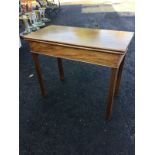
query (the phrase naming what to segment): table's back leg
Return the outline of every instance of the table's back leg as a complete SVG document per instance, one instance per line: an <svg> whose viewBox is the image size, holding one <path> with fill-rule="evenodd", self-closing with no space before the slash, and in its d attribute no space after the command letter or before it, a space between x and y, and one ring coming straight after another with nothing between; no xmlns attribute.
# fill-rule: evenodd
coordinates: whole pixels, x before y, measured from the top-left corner
<svg viewBox="0 0 155 155"><path fill-rule="evenodd" d="M59 71L60 79L60 80L64 80L64 73L62 59L61 58L57 58Z"/></svg>
<svg viewBox="0 0 155 155"><path fill-rule="evenodd" d="M45 96L45 92L43 80L41 72L40 63L39 64L38 54L34 53L32 53L33 60L35 64L36 71L38 78L38 79L40 86L42 96Z"/></svg>
<svg viewBox="0 0 155 155"><path fill-rule="evenodd" d="M118 74L118 69L116 68L112 68L111 71L110 85L108 97L107 104L106 115L106 119L109 120L111 119L112 112L113 98L114 96L116 83Z"/></svg>
<svg viewBox="0 0 155 155"><path fill-rule="evenodd" d="M115 96L118 95L118 91L119 91L120 84L122 73L123 68L124 64L125 58L124 58L121 63L119 68L117 80L116 85L115 92L114 96L115 94Z"/></svg>

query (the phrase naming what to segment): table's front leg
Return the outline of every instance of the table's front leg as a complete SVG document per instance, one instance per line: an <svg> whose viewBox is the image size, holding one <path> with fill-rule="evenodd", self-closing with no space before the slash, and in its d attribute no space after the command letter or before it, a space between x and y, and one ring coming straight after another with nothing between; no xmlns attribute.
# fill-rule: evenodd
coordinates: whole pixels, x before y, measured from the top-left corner
<svg viewBox="0 0 155 155"><path fill-rule="evenodd" d="M64 76L63 63L61 58L57 58L59 71L60 79L60 80L64 80Z"/></svg>
<svg viewBox="0 0 155 155"><path fill-rule="evenodd" d="M124 57L119 67L118 75L116 84L115 93L114 95L116 95L114 96L118 95L119 87L120 87L120 83L122 75L123 68L125 59L125 57Z"/></svg>
<svg viewBox="0 0 155 155"><path fill-rule="evenodd" d="M109 120L111 119L112 112L113 100L115 92L116 85L118 73L118 70L120 69L116 68L112 68L111 70L110 85L108 97L107 104L106 115L106 119Z"/></svg>
<svg viewBox="0 0 155 155"><path fill-rule="evenodd" d="M41 72L40 63L39 64L38 54L34 53L32 53L33 60L35 64L36 72L38 76L38 79L40 86L42 96L45 96L45 92L43 80Z"/></svg>

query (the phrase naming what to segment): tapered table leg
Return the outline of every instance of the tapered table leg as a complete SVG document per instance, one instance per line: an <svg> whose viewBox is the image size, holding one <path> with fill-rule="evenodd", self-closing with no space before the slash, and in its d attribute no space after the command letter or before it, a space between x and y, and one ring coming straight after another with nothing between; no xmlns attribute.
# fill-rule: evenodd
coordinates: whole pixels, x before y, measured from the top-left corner
<svg viewBox="0 0 155 155"><path fill-rule="evenodd" d="M59 71L60 79L60 80L64 80L64 73L62 59L61 58L57 58Z"/></svg>
<svg viewBox="0 0 155 155"><path fill-rule="evenodd" d="M38 54L34 53L32 53L33 60L35 64L36 71L38 78L38 79L40 86L42 96L45 96L45 92L43 80L41 72L40 63L39 64Z"/></svg>
<svg viewBox="0 0 155 155"><path fill-rule="evenodd" d="M117 81L116 82L115 95L114 93L115 96L118 95L118 91L119 91L120 84L122 73L123 68L124 64L124 62L125 58L124 58L120 65L118 73Z"/></svg>
<svg viewBox="0 0 155 155"><path fill-rule="evenodd" d="M118 69L116 68L112 68L111 71L110 85L108 97L107 104L106 115L106 119L109 120L111 119L112 111L113 99L115 91L116 81L117 81Z"/></svg>

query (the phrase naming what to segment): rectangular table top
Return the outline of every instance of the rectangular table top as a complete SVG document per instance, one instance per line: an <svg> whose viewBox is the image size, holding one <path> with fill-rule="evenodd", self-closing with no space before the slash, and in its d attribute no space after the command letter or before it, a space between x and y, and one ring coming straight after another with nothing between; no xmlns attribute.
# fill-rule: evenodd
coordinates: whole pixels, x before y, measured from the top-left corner
<svg viewBox="0 0 155 155"><path fill-rule="evenodd" d="M72 27L66 26L50 25L52 26L48 26L30 34L24 36L25 39L29 40L48 41L46 42L59 43L64 44L91 48L108 50L112 51L125 52L132 38L134 33L133 32L121 31L112 30L98 29L86 28Z"/></svg>

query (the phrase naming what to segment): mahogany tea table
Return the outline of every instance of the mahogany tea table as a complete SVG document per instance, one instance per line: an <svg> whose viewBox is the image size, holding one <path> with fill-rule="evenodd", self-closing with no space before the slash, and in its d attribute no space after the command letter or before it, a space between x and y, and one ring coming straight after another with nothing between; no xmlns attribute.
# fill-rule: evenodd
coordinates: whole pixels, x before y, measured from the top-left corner
<svg viewBox="0 0 155 155"><path fill-rule="evenodd" d="M63 80L64 78L64 73L63 69L62 58L89 63L102 66L110 67L111 69L110 85L107 102L106 115L106 119L111 120L113 100L114 96L118 93L121 77L124 61L127 51L129 45L131 41L134 34L133 32L121 31L112 30L98 29L83 28L64 26L51 25L30 34L23 36L24 39L28 41L31 49L32 55L36 69L41 90L42 95L45 95L45 90L39 62L38 55L42 54L43 55L52 56L57 58L60 76L60 79Z"/></svg>

